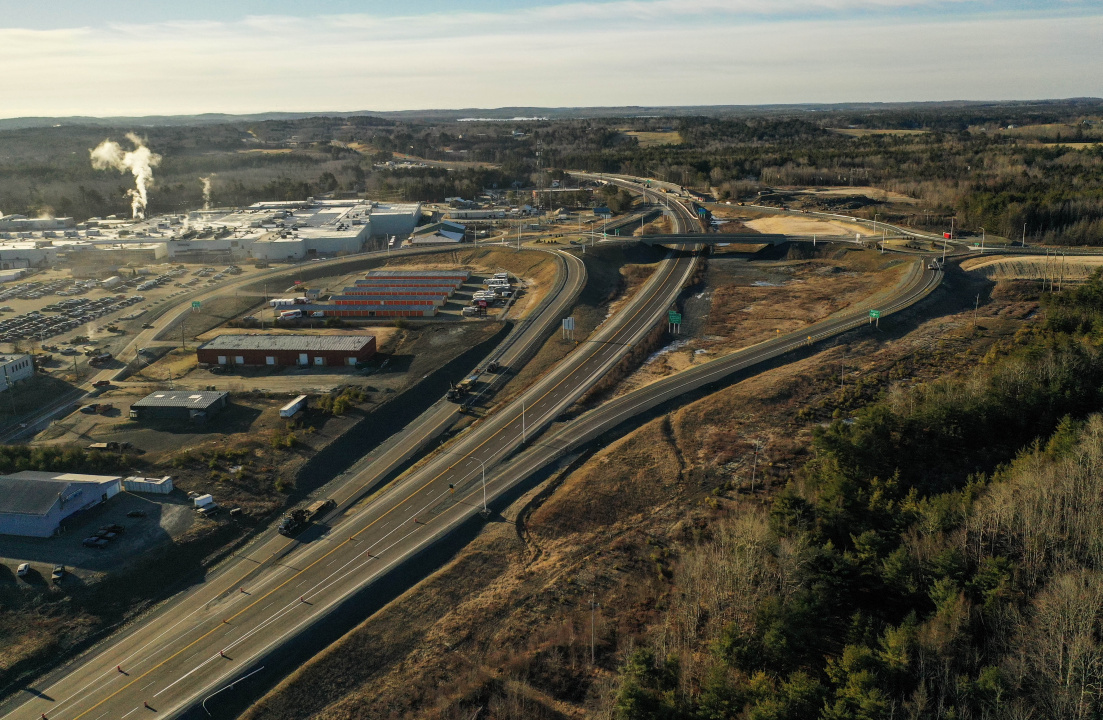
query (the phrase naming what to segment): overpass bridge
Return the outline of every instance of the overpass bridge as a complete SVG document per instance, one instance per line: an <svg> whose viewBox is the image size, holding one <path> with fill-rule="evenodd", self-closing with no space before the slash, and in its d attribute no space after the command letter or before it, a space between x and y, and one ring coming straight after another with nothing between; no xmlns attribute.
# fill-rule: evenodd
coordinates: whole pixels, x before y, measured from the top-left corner
<svg viewBox="0 0 1103 720"><path fill-rule="evenodd" d="M643 235L631 238L647 245L653 246L657 245L673 248L692 245L760 244L778 245L795 240L804 239L802 237L780 234L732 234L710 233L697 233L695 234L669 234ZM844 238L829 238L837 240L852 241ZM811 241L813 237L806 238ZM828 242L828 237L823 239Z"/></svg>

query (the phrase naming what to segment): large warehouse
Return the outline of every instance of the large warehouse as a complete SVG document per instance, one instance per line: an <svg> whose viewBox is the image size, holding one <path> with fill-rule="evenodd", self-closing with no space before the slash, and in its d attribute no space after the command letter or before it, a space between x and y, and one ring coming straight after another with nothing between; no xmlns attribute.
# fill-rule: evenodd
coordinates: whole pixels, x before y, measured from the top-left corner
<svg viewBox="0 0 1103 720"><path fill-rule="evenodd" d="M15 535L37 537L49 537L57 533L66 519L108 500L121 490L122 477L31 471L23 471L14 474L0 477L0 535Z"/></svg>
<svg viewBox="0 0 1103 720"><path fill-rule="evenodd" d="M272 335L251 334L247 335L221 335L200 346L197 350L198 362L214 365L268 366L348 366L371 359L376 350L376 338L371 335Z"/></svg>
<svg viewBox="0 0 1103 720"><path fill-rule="evenodd" d="M176 420L202 422L212 418L228 404L228 393L215 391L162 390L153 393L132 404L129 415L131 419L148 420Z"/></svg>

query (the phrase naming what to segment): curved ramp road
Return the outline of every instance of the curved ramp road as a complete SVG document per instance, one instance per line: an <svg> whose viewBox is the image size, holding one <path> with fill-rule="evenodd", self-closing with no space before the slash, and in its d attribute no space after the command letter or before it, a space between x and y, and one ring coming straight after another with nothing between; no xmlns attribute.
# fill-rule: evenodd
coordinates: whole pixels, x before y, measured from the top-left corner
<svg viewBox="0 0 1103 720"><path fill-rule="evenodd" d="M623 309L551 371L507 407L471 428L433 461L401 478L350 515L334 512L329 519L274 553L266 544L181 599L143 619L134 629L111 641L2 708L4 718L39 718L42 713L53 720L132 718L155 712L160 717L174 717L199 702L205 696L257 667L261 658L326 616L328 612L480 510L483 473L544 428L588 389L658 322L693 272L695 257L685 255L668 258ZM354 484L379 464L379 459L348 482Z"/></svg>

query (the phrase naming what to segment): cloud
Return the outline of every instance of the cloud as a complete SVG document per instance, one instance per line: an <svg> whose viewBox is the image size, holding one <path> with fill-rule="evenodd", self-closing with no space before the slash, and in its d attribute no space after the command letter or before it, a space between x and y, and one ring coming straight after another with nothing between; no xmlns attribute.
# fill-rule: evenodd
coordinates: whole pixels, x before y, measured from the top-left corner
<svg viewBox="0 0 1103 720"><path fill-rule="evenodd" d="M979 2L932 3L919 0L727 0L628 1L605 3L577 3L499 13L434 14L411 19L356 15L303 18L258 15L235 22L179 22L54 31L0 30L0 61L5 69L5 115L128 115L216 112L383 110L439 107L554 106L642 104L720 104L945 99L1001 99L1103 95L1103 79L1088 69L1103 66L1103 14L976 13ZM948 6L970 7L970 13L942 18L895 12Z"/></svg>

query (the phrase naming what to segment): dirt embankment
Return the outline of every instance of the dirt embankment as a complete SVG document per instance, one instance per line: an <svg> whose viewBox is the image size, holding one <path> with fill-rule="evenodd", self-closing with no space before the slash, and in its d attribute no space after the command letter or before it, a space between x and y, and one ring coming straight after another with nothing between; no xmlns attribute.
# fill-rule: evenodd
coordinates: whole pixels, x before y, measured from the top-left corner
<svg viewBox="0 0 1103 720"><path fill-rule="evenodd" d="M991 280L1044 280L1052 279L1056 285L1062 282L1081 282L1103 265L1103 256L1094 257L1076 256L1050 256L1038 257L985 257L971 258L962 262L962 269Z"/></svg>
<svg viewBox="0 0 1103 720"><path fill-rule="evenodd" d="M506 522L493 522L451 562L367 621L298 672L245 716L270 720L360 718L438 719L453 718L610 718L618 666L627 650L644 642L662 648L664 629L653 626L666 603L681 550L708 533L712 520L765 502L806 456L811 430L834 415L846 414L898 383L925 382L976 363L996 339L1010 336L1027 322L1035 303L1022 293L998 289L981 309L980 331L972 332L972 307L958 314L976 287L957 277L958 290L943 288L923 306L930 319L914 329L894 321L875 334L852 333L835 347L743 381L648 423L594 453L576 468L551 478L502 513ZM591 600L596 601L592 650L596 662L591 662Z"/></svg>

